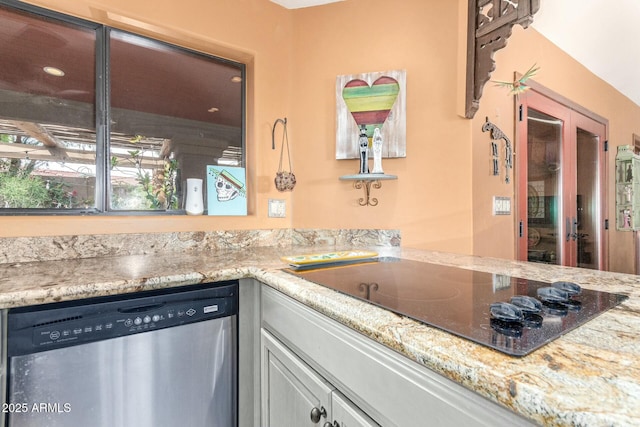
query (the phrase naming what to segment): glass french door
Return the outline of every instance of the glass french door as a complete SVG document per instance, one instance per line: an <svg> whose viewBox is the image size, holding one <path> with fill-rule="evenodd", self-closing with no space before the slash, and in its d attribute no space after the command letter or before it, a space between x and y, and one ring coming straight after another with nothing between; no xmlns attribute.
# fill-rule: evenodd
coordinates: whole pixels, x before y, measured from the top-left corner
<svg viewBox="0 0 640 427"><path fill-rule="evenodd" d="M518 124L517 169L517 194L518 258L522 260L603 270L607 269L605 220L606 214L606 151L606 122L593 119L533 90L524 95Z"/></svg>

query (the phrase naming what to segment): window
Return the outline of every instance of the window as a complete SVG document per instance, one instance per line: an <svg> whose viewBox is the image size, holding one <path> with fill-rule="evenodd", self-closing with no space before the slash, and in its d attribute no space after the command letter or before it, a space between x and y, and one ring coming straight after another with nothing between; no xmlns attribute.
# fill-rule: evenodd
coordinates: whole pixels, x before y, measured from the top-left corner
<svg viewBox="0 0 640 427"><path fill-rule="evenodd" d="M206 165L244 166L244 118L245 68L242 64L202 54L122 31L62 16L28 6L21 10L5 4L0 4L0 214L183 212L183 189L187 178L206 178Z"/></svg>
<svg viewBox="0 0 640 427"><path fill-rule="evenodd" d="M58 210L93 207L95 198L96 143L95 138L95 63L96 30L38 17L22 12L0 7L0 208L35 209L54 209Z"/></svg>

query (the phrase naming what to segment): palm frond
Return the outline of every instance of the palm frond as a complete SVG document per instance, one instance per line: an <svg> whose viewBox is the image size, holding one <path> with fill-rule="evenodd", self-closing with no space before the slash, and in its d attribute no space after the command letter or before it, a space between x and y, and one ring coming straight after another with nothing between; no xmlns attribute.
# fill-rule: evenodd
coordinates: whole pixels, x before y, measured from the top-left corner
<svg viewBox="0 0 640 427"><path fill-rule="evenodd" d="M524 83L536 74L541 67L536 67L536 64L535 64L529 68L521 78L512 82L498 81L490 81L496 85L494 86L508 88L509 90L509 95L514 94L519 94L529 89L530 87Z"/></svg>
<svg viewBox="0 0 640 427"><path fill-rule="evenodd" d="M524 75L518 80L522 83L527 82L525 81L532 77L539 71L540 67L536 67L536 64L534 64L528 71L524 73Z"/></svg>

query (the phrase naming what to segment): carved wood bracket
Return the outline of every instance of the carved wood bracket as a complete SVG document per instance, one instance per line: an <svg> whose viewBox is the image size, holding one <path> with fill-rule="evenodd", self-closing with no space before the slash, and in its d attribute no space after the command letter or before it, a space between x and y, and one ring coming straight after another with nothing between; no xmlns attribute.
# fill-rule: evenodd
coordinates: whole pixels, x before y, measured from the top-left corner
<svg viewBox="0 0 640 427"><path fill-rule="evenodd" d="M467 51L467 73L466 88L465 117L473 118L478 109L484 86L495 69L494 53L498 50L505 47L512 32L512 26L519 24L526 29L533 20L533 16L539 9L541 0L469 0Z"/></svg>

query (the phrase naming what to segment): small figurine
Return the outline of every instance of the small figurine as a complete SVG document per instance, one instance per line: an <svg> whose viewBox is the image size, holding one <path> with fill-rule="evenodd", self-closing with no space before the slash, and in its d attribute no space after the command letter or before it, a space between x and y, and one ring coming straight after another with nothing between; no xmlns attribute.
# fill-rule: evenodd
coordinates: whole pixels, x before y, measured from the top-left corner
<svg viewBox="0 0 640 427"><path fill-rule="evenodd" d="M372 146L373 144L373 152L374 164L372 173L383 174L384 172L381 165L382 151L383 140L380 129L376 127L374 130L373 139Z"/></svg>
<svg viewBox="0 0 640 427"><path fill-rule="evenodd" d="M364 125L360 125L360 134L358 142L359 146L360 154L360 167L359 174L365 174L369 173L368 162L368 146L369 142L366 133L366 128Z"/></svg>
<svg viewBox="0 0 640 427"><path fill-rule="evenodd" d="M633 191L631 186L629 185L625 185L624 187L624 191L625 199L626 203L631 203L632 201Z"/></svg>
<svg viewBox="0 0 640 427"><path fill-rule="evenodd" d="M626 228L631 228L631 212L629 209L625 209L623 212L623 219L624 223L623 227Z"/></svg>

